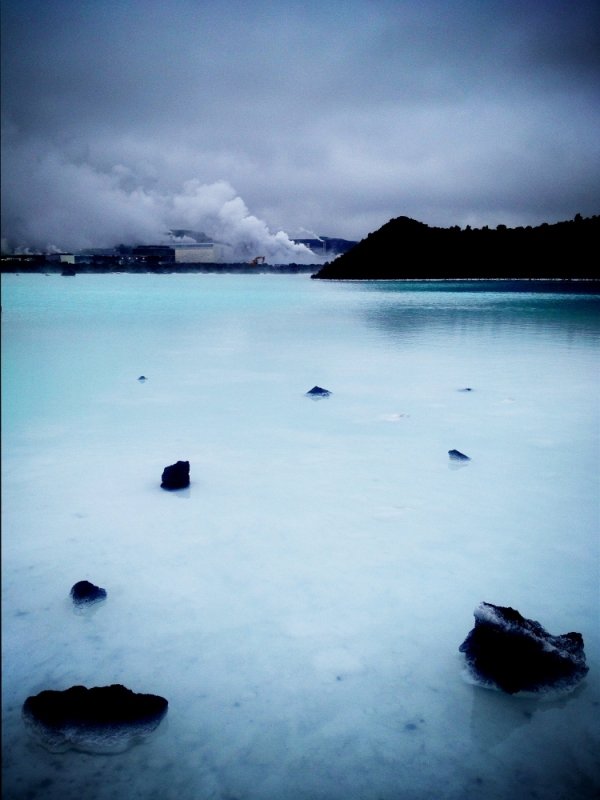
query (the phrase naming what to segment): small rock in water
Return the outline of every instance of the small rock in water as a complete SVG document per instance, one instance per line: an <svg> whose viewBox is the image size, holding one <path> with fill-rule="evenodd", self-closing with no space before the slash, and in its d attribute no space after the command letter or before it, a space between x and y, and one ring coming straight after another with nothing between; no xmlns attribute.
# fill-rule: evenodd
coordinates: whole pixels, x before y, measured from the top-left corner
<svg viewBox="0 0 600 800"><path fill-rule="evenodd" d="M306 393L306 395L314 399L316 399L330 396L331 392L318 386L314 386L313 388Z"/></svg>
<svg viewBox="0 0 600 800"><path fill-rule="evenodd" d="M459 391L464 392L469 392L473 391L471 387L465 387L460 389L459 390Z"/></svg>
<svg viewBox="0 0 600 800"><path fill-rule="evenodd" d="M165 467L162 474L162 478L161 487L170 490L185 488L190 485L189 471L190 473L190 465L189 461L179 461L175 464Z"/></svg>
<svg viewBox="0 0 600 800"><path fill-rule="evenodd" d="M140 377L139 375L138 381L143 382L144 382L148 379L143 375L141 375Z"/></svg>
<svg viewBox="0 0 600 800"><path fill-rule="evenodd" d="M107 597L107 593L105 589L101 588L86 580L76 582L71 589L70 594L74 602L77 606L81 606L93 604L103 600Z"/></svg>
<svg viewBox="0 0 600 800"><path fill-rule="evenodd" d="M70 749L94 753L112 753L123 752L141 737L146 736L156 729L167 712L168 704L166 699L157 695L136 693L119 684L109 686L88 688L81 686L75 686L63 691L46 690L27 698L22 708L23 719L30 733L45 747L54 752L63 752Z"/></svg>
<svg viewBox="0 0 600 800"><path fill-rule="evenodd" d="M514 609L483 602L474 610L475 626L458 649L465 654L470 677L482 686L499 689L512 695L521 691L540 693L572 691L588 672L585 658L583 638L580 633L572 632L553 637L536 621L527 619Z"/></svg>
<svg viewBox="0 0 600 800"><path fill-rule="evenodd" d="M471 460L470 457L457 450L453 449L448 451L448 456L449 454L450 459L458 461L467 461Z"/></svg>

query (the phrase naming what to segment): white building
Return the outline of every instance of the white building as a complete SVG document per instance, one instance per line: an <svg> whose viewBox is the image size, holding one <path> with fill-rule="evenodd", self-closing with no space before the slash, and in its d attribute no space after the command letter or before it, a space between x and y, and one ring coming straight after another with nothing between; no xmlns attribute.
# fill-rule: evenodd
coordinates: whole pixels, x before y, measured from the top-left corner
<svg viewBox="0 0 600 800"><path fill-rule="evenodd" d="M226 263L231 261L233 250L229 245L213 242L198 242L196 243L175 243L172 245L175 250L175 259L176 263Z"/></svg>
<svg viewBox="0 0 600 800"><path fill-rule="evenodd" d="M49 262L56 262L68 264L75 264L76 260L75 255L71 253L51 253L46 255L46 260Z"/></svg>

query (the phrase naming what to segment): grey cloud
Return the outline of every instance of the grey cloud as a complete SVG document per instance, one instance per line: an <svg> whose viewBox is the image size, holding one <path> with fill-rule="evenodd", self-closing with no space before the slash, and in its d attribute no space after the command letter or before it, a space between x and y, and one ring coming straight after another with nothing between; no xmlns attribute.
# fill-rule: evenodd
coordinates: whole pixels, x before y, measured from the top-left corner
<svg viewBox="0 0 600 800"><path fill-rule="evenodd" d="M171 219L175 227L187 227L171 217L177 210L186 220L198 205L198 192L218 197L215 187L225 185L249 218L257 220L264 234L275 238L280 229L297 236L303 227L325 235L359 239L394 216L407 215L431 224L533 224L600 212L598 5L594 2L421 2L397 1L215 3L189 0L89 4L60 0L4 0L2 25L3 137L2 236L19 244L87 242L100 246L132 237L156 237Z"/></svg>

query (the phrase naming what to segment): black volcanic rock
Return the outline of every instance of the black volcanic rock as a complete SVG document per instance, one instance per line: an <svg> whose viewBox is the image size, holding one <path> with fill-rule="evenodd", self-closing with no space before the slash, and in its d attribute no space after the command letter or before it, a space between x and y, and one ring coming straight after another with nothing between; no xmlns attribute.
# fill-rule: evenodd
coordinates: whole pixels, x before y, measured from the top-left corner
<svg viewBox="0 0 600 800"><path fill-rule="evenodd" d="M314 386L313 388L306 393L306 395L314 399L319 398L329 397L331 394L331 392L318 386Z"/></svg>
<svg viewBox="0 0 600 800"><path fill-rule="evenodd" d="M175 490L185 488L190 485L189 471L190 473L190 465L189 461L179 461L174 464L164 468L162 475L161 487L170 490Z"/></svg>
<svg viewBox="0 0 600 800"><path fill-rule="evenodd" d="M554 279L569 280L564 259L569 259L571 277L597 279L592 254L597 250L600 239L600 215L584 218L578 215L573 220L525 227L510 228L500 224L495 230L488 227L462 229L457 225L449 228L431 227L419 221L403 216L392 219L360 241L351 249L326 264L311 277L318 279L351 280L393 280L526 279ZM556 253L564 254L562 260L556 258Z"/></svg>
<svg viewBox="0 0 600 800"><path fill-rule="evenodd" d="M29 731L42 745L55 752L73 749L89 752L121 752L129 747L139 737L148 735L156 729L167 712L168 703L165 698L150 694L137 694L118 683L110 686L87 688L83 686L74 686L64 691L46 690L26 699L22 708L23 719Z"/></svg>
<svg viewBox="0 0 600 800"><path fill-rule="evenodd" d="M105 599L108 596L106 590L93 584L87 580L83 580L76 583L71 589L70 594L75 604L79 606L93 604Z"/></svg>
<svg viewBox="0 0 600 800"><path fill-rule="evenodd" d="M542 693L554 690L571 691L584 677L588 671L586 664L583 639L580 633L572 632L553 637L536 621L527 619L514 609L482 602L475 610L475 626L458 649L465 655L469 673L476 682L488 688L496 688L511 694L522 691Z"/></svg>
<svg viewBox="0 0 600 800"><path fill-rule="evenodd" d="M453 449L448 451L448 454L451 460L458 461L467 461L471 460L470 457L455 449Z"/></svg>

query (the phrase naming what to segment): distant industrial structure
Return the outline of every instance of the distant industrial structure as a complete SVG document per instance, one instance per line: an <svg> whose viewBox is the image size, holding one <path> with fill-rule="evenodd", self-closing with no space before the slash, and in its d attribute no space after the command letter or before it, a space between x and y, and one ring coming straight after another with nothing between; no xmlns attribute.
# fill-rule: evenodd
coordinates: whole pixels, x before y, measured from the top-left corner
<svg viewBox="0 0 600 800"><path fill-rule="evenodd" d="M356 245L358 242L337 238L324 236L317 238L296 238L292 240L297 244L302 244L309 248L315 255L332 259L346 252Z"/></svg>
<svg viewBox="0 0 600 800"><path fill-rule="evenodd" d="M232 261L233 249L231 246L225 244L209 241L211 242L178 243L174 243L174 259L176 263L226 263Z"/></svg>
<svg viewBox="0 0 600 800"><path fill-rule="evenodd" d="M134 271L138 268L142 271L175 271L180 264L182 270L210 269L210 265L221 265L234 264L234 248L229 244L212 240L202 232L181 229L168 231L169 244L120 245L114 248L99 248L87 249L77 253L56 252L52 253L2 254L2 271L40 270L45 268L84 271ZM353 247L357 242L327 237L317 237L308 239L293 239L295 243L304 245L319 258L326 256L332 259ZM256 255L240 264L266 270L269 266L264 255Z"/></svg>
<svg viewBox="0 0 600 800"><path fill-rule="evenodd" d="M131 257L136 261L142 263L150 263L154 262L167 263L173 263L175 260L175 253L173 247L158 245L143 245L132 248L131 253Z"/></svg>

